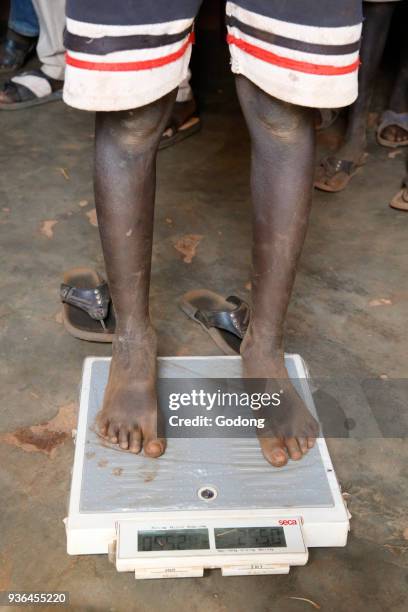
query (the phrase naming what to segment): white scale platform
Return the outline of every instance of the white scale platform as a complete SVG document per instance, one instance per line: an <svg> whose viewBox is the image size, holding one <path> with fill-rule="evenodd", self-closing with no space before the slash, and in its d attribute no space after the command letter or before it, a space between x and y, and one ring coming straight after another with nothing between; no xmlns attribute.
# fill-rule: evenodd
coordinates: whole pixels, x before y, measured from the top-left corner
<svg viewBox="0 0 408 612"><path fill-rule="evenodd" d="M163 457L153 459L120 451L105 445L94 431L94 419L101 405L110 363L109 358L86 358L84 365L68 517L65 521L68 554L109 554L119 571L134 571L137 578L202 576L205 568L221 568L223 575L288 573L291 565L303 565L308 561L308 547L346 546L349 518L324 439L319 438L314 448L299 462L290 461L283 468L274 468L264 460L256 438L170 438ZM241 357L163 357L158 359L159 378L240 378ZM313 414L315 410L308 383L305 364L299 355L286 355L286 364L293 382ZM209 500L199 497L203 487L215 491L215 497Z"/></svg>

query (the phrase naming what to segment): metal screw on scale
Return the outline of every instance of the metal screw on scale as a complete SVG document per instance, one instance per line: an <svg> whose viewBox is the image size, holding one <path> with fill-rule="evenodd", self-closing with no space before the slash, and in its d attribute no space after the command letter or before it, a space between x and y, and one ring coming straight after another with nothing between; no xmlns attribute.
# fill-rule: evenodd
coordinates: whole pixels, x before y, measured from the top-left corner
<svg viewBox="0 0 408 612"><path fill-rule="evenodd" d="M214 486L204 486L199 489L197 493L199 498L200 498L205 501L209 501L213 500L217 497L218 493Z"/></svg>

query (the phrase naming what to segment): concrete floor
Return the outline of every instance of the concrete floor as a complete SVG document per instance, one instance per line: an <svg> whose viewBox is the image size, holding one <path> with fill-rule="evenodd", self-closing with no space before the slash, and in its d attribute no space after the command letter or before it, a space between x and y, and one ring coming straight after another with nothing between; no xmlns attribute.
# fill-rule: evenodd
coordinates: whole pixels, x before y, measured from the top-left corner
<svg viewBox="0 0 408 612"><path fill-rule="evenodd" d="M68 336L61 325L58 289L63 269L86 264L104 271L97 230L93 223L92 167L93 117L56 103L33 110L0 114L1 279L0 432L0 590L69 590L73 610L204 611L298 612L316 609L306 598L328 611L406 611L408 554L407 479L408 452L406 440L329 440L336 471L348 499L353 518L348 546L343 549L313 549L307 567L292 569L289 576L222 578L218 570L201 579L135 582L131 574L118 574L106 557L71 558L66 555L63 519L66 514L73 446L70 436L83 358L88 355L110 355L110 346L85 343ZM375 145L371 134L370 160L345 192L335 195L315 192L311 224L287 323L287 350L301 353L314 375L345 375L402 378L407 375L406 287L407 215L390 209L386 204L399 186L404 170L403 154L391 159L387 151ZM152 313L160 336L160 354L217 354L217 349L203 332L186 319L175 304L180 293L200 286L248 297L250 246L247 134L235 102L221 92L206 103L201 134L160 154L152 292ZM185 235L200 236L197 251L191 263L186 263L175 245ZM324 136L325 144L334 142L330 135Z"/></svg>

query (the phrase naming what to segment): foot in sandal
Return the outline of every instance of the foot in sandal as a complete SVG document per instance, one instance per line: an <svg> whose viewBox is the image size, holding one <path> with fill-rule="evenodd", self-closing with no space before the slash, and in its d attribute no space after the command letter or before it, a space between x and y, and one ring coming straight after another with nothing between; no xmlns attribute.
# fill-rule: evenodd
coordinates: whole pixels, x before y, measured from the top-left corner
<svg viewBox="0 0 408 612"><path fill-rule="evenodd" d="M201 121L197 113L197 106L193 97L191 100L184 101L182 102L176 101L169 121L163 134L160 142L159 149L166 148L181 141L198 132L201 127Z"/></svg>
<svg viewBox="0 0 408 612"><path fill-rule="evenodd" d="M314 185L317 189L329 192L338 192L345 189L356 172L361 167L366 163L368 156L366 153L350 154L345 151L340 150L336 154L324 157L316 169Z"/></svg>
<svg viewBox="0 0 408 612"><path fill-rule="evenodd" d="M0 90L0 110L16 110L28 108L59 100L62 98L62 93L63 81L59 80L53 79L40 70L36 69L31 71L17 74L5 82Z"/></svg>
<svg viewBox="0 0 408 612"><path fill-rule="evenodd" d="M395 112L391 110L386 110L382 115L377 131L377 141L383 146L393 148L397 148L401 146L408 146L408 112Z"/></svg>
<svg viewBox="0 0 408 612"><path fill-rule="evenodd" d="M408 175L406 175L402 183L402 187L398 193L393 197L389 204L390 207L398 210L408 212Z"/></svg>
<svg viewBox="0 0 408 612"><path fill-rule="evenodd" d="M9 28L5 39L0 45L0 75L5 75L16 71L22 68L34 51L37 37L33 36L25 36L16 32Z"/></svg>

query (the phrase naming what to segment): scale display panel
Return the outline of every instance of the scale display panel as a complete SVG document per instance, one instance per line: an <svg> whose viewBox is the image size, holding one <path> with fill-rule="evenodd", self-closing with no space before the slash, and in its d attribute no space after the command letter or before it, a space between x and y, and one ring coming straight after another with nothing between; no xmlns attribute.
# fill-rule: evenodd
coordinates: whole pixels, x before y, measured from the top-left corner
<svg viewBox="0 0 408 612"><path fill-rule="evenodd" d="M162 530L138 531L138 551L142 552L196 550L208 550L210 547L208 529L182 529L178 530Z"/></svg>
<svg viewBox="0 0 408 612"><path fill-rule="evenodd" d="M218 550L222 549L257 548L255 549L269 548L286 547L286 540L283 527L270 526L264 527L251 527L227 528L215 528L214 532L215 536L215 543Z"/></svg>

